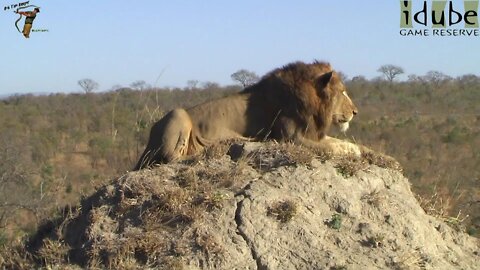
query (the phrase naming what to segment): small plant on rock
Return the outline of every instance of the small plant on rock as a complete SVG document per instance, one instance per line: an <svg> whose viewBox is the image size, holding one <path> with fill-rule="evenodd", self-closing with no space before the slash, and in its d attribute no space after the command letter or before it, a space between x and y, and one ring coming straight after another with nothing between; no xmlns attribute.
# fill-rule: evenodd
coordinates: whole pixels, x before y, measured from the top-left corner
<svg viewBox="0 0 480 270"><path fill-rule="evenodd" d="M342 216L340 214L336 213L335 213L330 220L325 221L325 224L330 228L338 230L341 228L342 220Z"/></svg>

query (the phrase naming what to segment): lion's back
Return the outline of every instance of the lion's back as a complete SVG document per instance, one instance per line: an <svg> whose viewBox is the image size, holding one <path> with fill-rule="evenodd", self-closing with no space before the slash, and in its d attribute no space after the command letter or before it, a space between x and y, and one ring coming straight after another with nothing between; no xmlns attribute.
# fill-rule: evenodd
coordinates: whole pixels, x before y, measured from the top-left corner
<svg viewBox="0 0 480 270"><path fill-rule="evenodd" d="M242 136L246 136L248 121L246 115L249 95L239 93L218 99L212 100L188 109L187 110L197 134L208 140L215 140L228 139L234 133L241 134Z"/></svg>

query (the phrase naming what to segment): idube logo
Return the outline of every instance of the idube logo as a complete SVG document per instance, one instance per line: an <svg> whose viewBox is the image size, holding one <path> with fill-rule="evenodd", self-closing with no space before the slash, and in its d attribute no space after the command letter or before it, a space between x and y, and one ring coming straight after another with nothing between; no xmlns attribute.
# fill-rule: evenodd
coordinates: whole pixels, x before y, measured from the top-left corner
<svg viewBox="0 0 480 270"><path fill-rule="evenodd" d="M456 1L404 1L400 0L400 35L405 36L456 36L479 37L480 33L478 17L479 5L479 0Z"/></svg>

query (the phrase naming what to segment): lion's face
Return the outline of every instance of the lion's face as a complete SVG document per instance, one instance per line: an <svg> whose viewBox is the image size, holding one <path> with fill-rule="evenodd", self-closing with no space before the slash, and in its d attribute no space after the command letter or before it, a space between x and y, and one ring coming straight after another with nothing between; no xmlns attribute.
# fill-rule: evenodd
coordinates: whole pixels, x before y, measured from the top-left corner
<svg viewBox="0 0 480 270"><path fill-rule="evenodd" d="M345 86L340 80L333 85L331 90L335 93L333 99L332 123L340 129L340 131L345 132L349 127L349 123L358 112L357 108L352 101L348 95Z"/></svg>

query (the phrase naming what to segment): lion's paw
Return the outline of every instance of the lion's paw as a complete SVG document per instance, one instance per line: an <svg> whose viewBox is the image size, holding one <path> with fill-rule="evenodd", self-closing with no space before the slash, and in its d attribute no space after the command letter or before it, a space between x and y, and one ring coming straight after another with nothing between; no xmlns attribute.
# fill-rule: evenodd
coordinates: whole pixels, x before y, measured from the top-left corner
<svg viewBox="0 0 480 270"><path fill-rule="evenodd" d="M361 155L361 151L359 146L355 144L348 142L343 142L343 141L335 144L333 148L333 154L336 155L342 156L345 155L352 155L358 157L362 156Z"/></svg>

